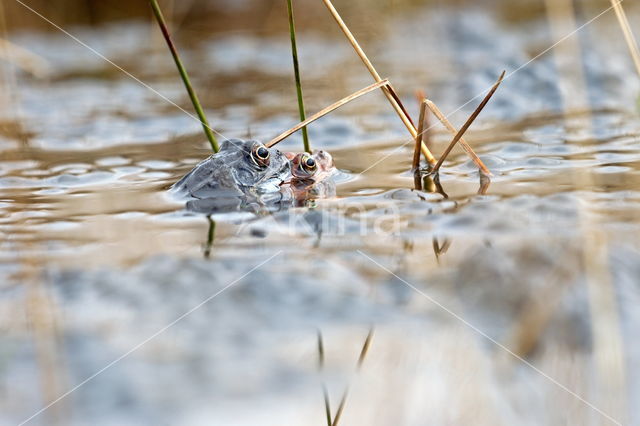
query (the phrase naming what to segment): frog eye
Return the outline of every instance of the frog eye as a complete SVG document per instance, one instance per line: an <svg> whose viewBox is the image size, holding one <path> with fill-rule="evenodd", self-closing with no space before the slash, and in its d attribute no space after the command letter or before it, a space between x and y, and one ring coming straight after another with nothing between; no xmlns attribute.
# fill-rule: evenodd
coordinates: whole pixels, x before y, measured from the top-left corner
<svg viewBox="0 0 640 426"><path fill-rule="evenodd" d="M261 166L268 166L270 158L270 153L268 149L262 144L258 144L252 149L251 156L252 160L256 165Z"/></svg>
<svg viewBox="0 0 640 426"><path fill-rule="evenodd" d="M310 175L314 174L317 168L317 164L315 160L312 156L308 154L304 154L301 159L300 164L299 166L303 173L309 175Z"/></svg>
<svg viewBox="0 0 640 426"><path fill-rule="evenodd" d="M314 168L316 167L316 163L314 159L312 157L308 157L305 162L305 165L309 168Z"/></svg>

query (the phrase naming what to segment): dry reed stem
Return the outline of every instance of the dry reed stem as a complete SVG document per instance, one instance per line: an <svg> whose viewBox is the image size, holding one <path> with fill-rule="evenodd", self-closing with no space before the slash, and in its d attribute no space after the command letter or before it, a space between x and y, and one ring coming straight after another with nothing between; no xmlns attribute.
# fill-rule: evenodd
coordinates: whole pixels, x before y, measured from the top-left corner
<svg viewBox="0 0 640 426"><path fill-rule="evenodd" d="M334 103L308 118L304 121L277 136L264 145L268 147L271 147L280 142L302 128L329 113L351 101L352 101L363 95L375 90L388 84L388 80L385 79L364 88Z"/></svg>
<svg viewBox="0 0 640 426"><path fill-rule="evenodd" d="M22 136L26 133L22 130L22 119L21 121L22 111L21 104L18 93L17 75L15 69L11 67L2 67L0 75L0 110L12 111L12 114L16 127L20 130L15 134L25 147L29 142L29 138ZM0 34L4 40L8 40L8 34L5 9L4 3L0 1ZM0 47L4 47L4 52L0 52L3 56L7 57L7 61L11 60L12 54L8 50L6 45Z"/></svg>
<svg viewBox="0 0 640 426"><path fill-rule="evenodd" d="M42 57L22 47L15 44L4 38L0 38L0 58L19 67L19 68L37 78L46 78L51 72L49 62Z"/></svg>
<svg viewBox="0 0 640 426"><path fill-rule="evenodd" d="M486 195L488 191L491 181L490 177L486 174L480 173L480 183L479 188L477 194L480 195Z"/></svg>
<svg viewBox="0 0 640 426"><path fill-rule="evenodd" d="M401 100L391 83L390 82L386 85L394 99L402 110L413 127L415 128L415 125L409 114L403 104ZM423 142L420 146L420 148L428 163L431 165L435 164L436 160L432 155L428 147L427 143ZM421 135L421 139L424 140L424 135ZM427 129L430 126L426 126ZM416 135L419 133L421 132L417 132Z"/></svg>
<svg viewBox="0 0 640 426"><path fill-rule="evenodd" d="M419 170L415 170L414 173L414 189L418 191L422 191L423 187L422 186L422 178L421 174Z"/></svg>
<svg viewBox="0 0 640 426"><path fill-rule="evenodd" d="M454 135L456 135L458 131L450 122L447 118L435 104L432 100L426 100L425 102L427 106L440 122ZM482 161L465 140L464 138L460 138L459 142L462 147L479 169L485 174L491 176L492 174Z"/></svg>
<svg viewBox="0 0 640 426"><path fill-rule="evenodd" d="M625 12L621 4L621 0L611 0L611 2L623 33L638 74L640 75L640 53L638 45L632 31Z"/></svg>
<svg viewBox="0 0 640 426"><path fill-rule="evenodd" d="M424 130L424 124L426 109L426 103L424 100L420 105L420 109L418 127L418 131L415 140L415 144L413 157L412 168L413 171L417 171L419 169L420 161L420 149L423 142L422 142Z"/></svg>
<svg viewBox="0 0 640 426"><path fill-rule="evenodd" d="M455 136L447 148L434 167L431 173L434 174L438 173L440 167L455 145L461 138L489 101L501 83L505 75L506 71L503 71L498 79L483 100Z"/></svg>
<svg viewBox="0 0 640 426"><path fill-rule="evenodd" d="M333 5L330 0L322 0L335 20L362 61L376 81L380 82L382 79L369 59ZM399 100L394 90L387 85L382 87L383 92L394 109L414 139L417 135L417 131L410 118L403 106L398 102ZM437 161L428 148L423 144L421 149L429 163L433 164Z"/></svg>
<svg viewBox="0 0 640 426"><path fill-rule="evenodd" d="M569 37L553 49L553 54L557 75L555 79L562 102L565 115L573 116L575 111L584 109L590 105L584 71L586 69L583 63L582 47L578 37ZM551 39L562 39L565 35L578 30L574 0L545 0L545 4ZM589 126L589 120L585 120L582 125Z"/></svg>
<svg viewBox="0 0 640 426"><path fill-rule="evenodd" d="M403 104L400 98L395 89L390 82L387 84L387 88L394 99L394 100L398 105L407 119L411 124L411 126L415 129L416 127L411 117L406 109Z"/></svg>
<svg viewBox="0 0 640 426"><path fill-rule="evenodd" d="M548 283L540 291L538 297L525 307L517 319L513 321L514 325L510 332L505 344L509 348L520 357L527 357L533 351L556 311L564 294L570 283L571 277L564 275L559 277L552 273L549 279L544 280Z"/></svg>
<svg viewBox="0 0 640 426"><path fill-rule="evenodd" d="M581 213L583 240L583 261L584 265L590 317L592 340L592 356L597 376L599 404L608 411L622 414L628 412L628 405L627 382L629 373L626 368L625 355L625 346L620 318L620 314L612 268L610 261L610 246L607 234L598 229L594 230L597 225L590 220L587 215ZM625 420L620 424L627 424Z"/></svg>
<svg viewBox="0 0 640 426"><path fill-rule="evenodd" d="M426 129L424 133L422 138L423 142L427 148L432 149L431 139L429 129L431 129L430 120L428 114L425 113L423 128ZM421 90L418 90L414 93L419 106L423 100L427 99L425 92Z"/></svg>

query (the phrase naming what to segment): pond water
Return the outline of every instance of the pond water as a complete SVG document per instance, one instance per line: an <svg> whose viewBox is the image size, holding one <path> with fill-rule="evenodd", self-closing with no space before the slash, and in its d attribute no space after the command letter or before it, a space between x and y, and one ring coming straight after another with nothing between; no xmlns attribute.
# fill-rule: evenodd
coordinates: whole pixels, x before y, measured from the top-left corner
<svg viewBox="0 0 640 426"><path fill-rule="evenodd" d="M0 424L56 424L325 425L323 386L327 389L334 414L345 389L350 388L341 424L389 425L458 424L639 424L640 298L640 121L637 107L640 83L608 2L584 2L573 17L532 12L530 2L447 5L393 2L377 7L335 1L379 71L393 83L413 117L418 117L414 90L424 90L459 127L504 68L508 77L465 137L494 174L490 182L482 181L472 162L457 147L443 166L438 183L425 179L423 190L416 190L411 168L412 141L381 92L371 93L309 126L312 146L330 151L338 167L337 196L259 216L239 212L208 217L186 211L166 190L210 152L197 121L180 109L192 110L160 36L150 20L119 21L92 27L64 26L72 35L131 74L124 73L60 31L13 30L8 39L37 56L38 60L4 62L0 124ZM210 20L210 28L174 25L178 44L211 121L222 137L256 138L265 141L298 122L284 10L274 6L260 25ZM322 6L301 3L299 45L307 111L314 112L373 81ZM438 157L451 137L431 117L430 145ZM355 366L368 331L374 334L360 370ZM298 151L303 143L297 133L278 147ZM238 2L234 13L250 17L253 2ZM319 370L318 334L324 342L324 366ZM640 18L629 4L632 23Z"/></svg>

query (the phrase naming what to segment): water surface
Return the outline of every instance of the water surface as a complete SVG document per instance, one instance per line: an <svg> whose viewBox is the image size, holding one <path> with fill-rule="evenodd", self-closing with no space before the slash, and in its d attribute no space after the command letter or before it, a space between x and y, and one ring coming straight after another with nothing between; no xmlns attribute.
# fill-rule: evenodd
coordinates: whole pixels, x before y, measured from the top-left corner
<svg viewBox="0 0 640 426"><path fill-rule="evenodd" d="M419 191L409 170L413 145L381 93L373 93L316 122L309 130L313 146L331 151L338 167L337 197L258 217L247 214L204 216L188 212L166 189L210 153L196 121L167 100L192 111L161 40L148 20L117 22L94 27L69 27L69 31L157 91L151 91L59 32L13 31L10 40L40 56L48 68L44 79L6 64L0 127L0 351L0 423L59 424L323 424L322 380L328 385L334 410L348 381L352 384L343 424L453 424L541 424L638 423L639 378L636 372L639 288L640 125L636 104L640 86L611 11L541 57L537 56L557 40L544 14L508 14L501 3L490 7L399 4L389 9L344 10L379 71L393 82L413 116L418 117L414 90L422 89L460 126L504 68L509 76L466 138L494 174L488 187L463 151L456 149L443 168L438 183L426 180ZM297 115L286 29L233 22L230 30L178 29L177 38L212 123L224 136L267 140L296 123ZM372 81L331 20L312 22L316 8L298 12L309 27L298 35L308 111L316 111ZM441 154L451 137L433 119L429 137L434 153ZM576 10L578 26L600 13L607 6L591 1ZM376 331L360 375L353 375L360 348L371 326ZM324 375L318 374L317 331L323 334L327 356ZM299 149L302 139L297 134L282 144L283 149ZM34 418L30 417L77 385L82 385ZM560 28L576 29L563 19Z"/></svg>

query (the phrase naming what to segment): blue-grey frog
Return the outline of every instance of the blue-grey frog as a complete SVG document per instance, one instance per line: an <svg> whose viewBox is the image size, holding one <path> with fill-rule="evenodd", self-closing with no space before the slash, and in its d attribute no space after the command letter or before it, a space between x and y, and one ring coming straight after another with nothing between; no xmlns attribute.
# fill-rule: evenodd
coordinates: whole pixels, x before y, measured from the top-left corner
<svg viewBox="0 0 640 426"><path fill-rule="evenodd" d="M278 192L282 183L290 174L290 163L283 153L274 148L268 148L259 141L251 140L230 139L223 142L218 153L212 155L200 163L172 187L173 190L198 199L241 196L248 194L264 194L272 192Z"/></svg>

